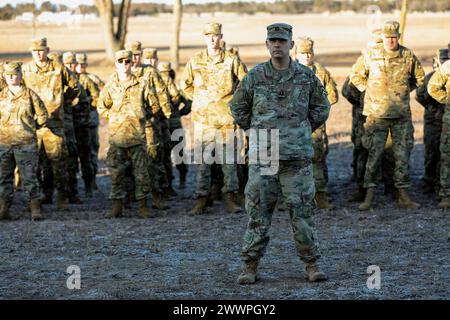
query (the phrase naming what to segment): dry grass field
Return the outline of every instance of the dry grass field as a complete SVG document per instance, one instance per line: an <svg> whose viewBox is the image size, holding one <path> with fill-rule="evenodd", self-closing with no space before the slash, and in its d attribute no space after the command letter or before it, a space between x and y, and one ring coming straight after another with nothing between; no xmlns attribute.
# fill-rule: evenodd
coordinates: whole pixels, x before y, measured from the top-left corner
<svg viewBox="0 0 450 320"><path fill-rule="evenodd" d="M16 197L13 209L14 221L0 224L0 298L69 298L215 299L449 299L450 268L448 235L450 231L450 220L447 212L435 209L437 198L423 195L420 189L420 179L423 172L423 109L414 100L412 92L412 106L416 145L411 159L412 193L414 198L424 205L421 209L410 211L399 210L389 197L383 195L381 190L374 210L362 213L357 211L357 204L347 202L354 187L351 177L352 146L350 141L351 105L343 98L333 107L327 126L330 144L328 163L330 171L329 191L337 208L330 212L318 212L315 218L323 254L322 264L331 280L320 284L308 284L301 276L301 265L295 253L286 212L276 213L273 222L272 239L261 267L262 281L254 287L241 287L234 282L240 270L239 250L247 219L245 215L228 216L217 202L210 214L199 217L186 216L186 211L192 204L195 170L190 170L188 187L180 190L166 214L151 220L137 219L134 211L127 212L126 218L110 221L102 218L109 206L107 198L110 182L108 174L98 177L101 188L95 199L85 199L84 204L72 208L71 212L58 212L51 206L45 209L46 220L37 224L30 222L20 194ZM181 77L184 63L203 46L201 32L204 23L215 20L223 23L223 33L228 46L239 46L242 60L250 67L269 58L264 45L265 26L274 22L287 22L294 26L295 36L313 37L318 61L327 66L338 83L339 89L369 37L367 23L369 15L335 15L184 17L181 36L181 66L177 78ZM62 51L71 50L89 52L90 70L106 80L112 69L103 52L103 38L99 23L89 23L77 28L39 26L36 35L46 36L52 50ZM435 14L409 14L407 22L405 45L415 51L428 73L435 50L449 44L450 13ZM172 30L170 17L140 17L129 20L128 40L140 40L145 46L160 48L160 60L169 60L169 48ZM10 22L0 22L0 60L30 60L28 49L32 31L29 27ZM382 271L382 287L379 291L366 289L367 267L372 264L379 265ZM66 289L66 267L73 264L81 266L82 290ZM102 128L101 159L107 147L107 128ZM395 15L382 15L381 21L396 19ZM189 116L182 120L189 127Z"/></svg>

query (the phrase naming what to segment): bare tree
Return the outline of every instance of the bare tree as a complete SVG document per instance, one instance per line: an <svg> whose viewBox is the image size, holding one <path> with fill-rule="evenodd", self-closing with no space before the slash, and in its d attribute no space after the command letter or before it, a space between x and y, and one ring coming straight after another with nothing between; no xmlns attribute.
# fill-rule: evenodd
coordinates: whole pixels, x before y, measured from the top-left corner
<svg viewBox="0 0 450 320"><path fill-rule="evenodd" d="M403 0L402 3L401 11L400 24L400 44L403 45L404 39L404 34L406 25L407 9L408 2L407 0Z"/></svg>
<svg viewBox="0 0 450 320"><path fill-rule="evenodd" d="M119 10L116 15L118 19L116 28L114 24L114 9L113 0L95 0L95 4L99 12L104 33L107 57L112 61L114 60L114 52L123 48L127 32L127 26L129 10L131 4L131 0L122 0L120 4Z"/></svg>
<svg viewBox="0 0 450 320"><path fill-rule="evenodd" d="M173 6L174 24L174 36L171 48L171 52L174 69L177 70L179 67L179 43L181 26L182 14L182 0L175 0L174 7Z"/></svg>

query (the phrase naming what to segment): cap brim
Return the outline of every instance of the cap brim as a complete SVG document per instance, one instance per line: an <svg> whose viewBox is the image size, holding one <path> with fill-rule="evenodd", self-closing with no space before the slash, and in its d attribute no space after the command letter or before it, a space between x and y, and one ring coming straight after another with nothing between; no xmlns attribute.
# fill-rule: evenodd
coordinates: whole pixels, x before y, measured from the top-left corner
<svg viewBox="0 0 450 320"><path fill-rule="evenodd" d="M33 51L43 51L47 49L47 47L43 46L37 46L33 47L30 47L30 50Z"/></svg>
<svg viewBox="0 0 450 320"><path fill-rule="evenodd" d="M278 39L289 40L292 38L287 35L283 33L273 33L267 36L268 41L269 40L274 39Z"/></svg>

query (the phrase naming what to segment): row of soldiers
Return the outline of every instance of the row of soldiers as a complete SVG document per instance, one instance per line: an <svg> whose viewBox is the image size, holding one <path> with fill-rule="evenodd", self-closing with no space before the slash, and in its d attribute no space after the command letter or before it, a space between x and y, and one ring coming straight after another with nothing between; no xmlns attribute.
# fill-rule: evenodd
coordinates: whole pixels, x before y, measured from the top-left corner
<svg viewBox="0 0 450 320"><path fill-rule="evenodd" d="M87 54L67 52L62 54L50 52L46 38L33 40L31 50L34 60L24 65L20 63L6 63L0 73L5 79L0 78L1 103L0 116L2 122L0 137L0 148L2 149L0 195L0 219L8 219L13 194L11 168L16 167L16 179L26 192L33 221L42 219L41 204L49 204L53 202L52 197L55 187L57 191L57 209L62 210L67 208L67 202L76 204L82 202L78 196L77 175L80 165L85 187L86 197L92 197L92 190L97 188L95 177L98 170L98 161L99 139L98 128L100 123L97 106L104 83L96 76L87 72ZM174 83L175 74L169 63L160 63L158 72L150 63L157 64L157 50L149 48L144 51L144 62L148 65L141 65L142 50L139 42L126 44L132 50L133 62L133 72L138 77L144 77L148 79L155 90L162 109L158 117L156 132L159 141L146 149L152 160L149 166L153 175L153 205L159 208L166 208L163 201L164 197L175 192L171 186L172 178L170 130L181 128L180 116L189 113L189 103L181 95ZM126 206L131 199L136 199L135 188L131 172L135 169L129 164L126 169L123 184L127 193L123 202ZM180 183L184 184L187 171L186 165L182 164L177 166L180 172ZM182 111L178 110L178 105L184 105Z"/></svg>

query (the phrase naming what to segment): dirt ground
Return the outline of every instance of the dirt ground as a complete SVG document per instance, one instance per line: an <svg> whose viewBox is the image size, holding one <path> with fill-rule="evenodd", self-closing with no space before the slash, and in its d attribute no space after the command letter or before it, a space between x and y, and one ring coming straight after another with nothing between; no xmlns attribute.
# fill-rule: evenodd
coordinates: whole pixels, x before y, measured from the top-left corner
<svg viewBox="0 0 450 320"><path fill-rule="evenodd" d="M330 143L328 162L330 178L329 190L336 208L332 211L317 211L314 217L322 251L321 266L330 278L326 283L309 284L303 277L303 266L296 254L287 212L275 212L271 232L271 240L260 268L262 280L253 286L239 286L235 281L242 268L239 253L247 220L245 214L228 215L218 200L206 215L193 217L186 214L193 204L195 168L190 168L187 188L177 190L179 195L170 200L171 208L152 219L137 218L136 203L121 219L107 220L103 218L110 206L108 198L110 178L104 164L98 179L100 189L92 199L83 199L83 204L70 206L71 211L58 212L54 205L44 206L45 221L31 223L21 192L16 195L12 209L13 221L0 223L0 299L281 299L450 299L450 225L449 212L436 209L437 197L421 194L420 184L423 171L423 109L413 100L412 105L416 143L411 159L412 197L423 205L421 209L409 211L400 210L380 186L374 210L362 213L357 210L357 203L347 202L356 186L351 180L352 145L350 141L351 107L343 98L333 108L327 125ZM264 47L259 45L264 36L264 26L274 21L288 21L301 31L303 26L316 39L319 55L335 76L340 89L344 78L366 39L365 16L321 16L249 17L233 25L234 17L222 17L230 35L229 43L242 44L241 53L243 60L250 65L266 58ZM448 15L408 16L411 27L407 40L429 70L431 58L435 50L448 42L444 32L450 28ZM92 69L106 78L111 66L102 64L103 55L99 50L98 25L89 25L65 34L51 27L41 28L39 33L50 32L57 40L57 49L92 50ZM31 30L2 22L0 26L7 31L0 34L0 60L28 57L27 48ZM162 60L167 57L167 34L148 35L162 18L151 18L148 24L140 18L130 21L130 40L146 35L145 44L163 47ZM202 44L196 38L204 18L190 17L184 23L182 62ZM69 290L65 284L69 276L66 271L70 265L79 266L81 273L81 290ZM381 268L381 288L369 290L366 284L369 275L366 270L372 264ZM256 32L250 44L233 32L241 28L249 34ZM102 156L107 147L106 128L102 128ZM73 34L73 39L65 41L67 34ZM190 121L188 117L182 121L188 126ZM14 47L7 47L4 43L14 43ZM177 170L174 185L178 186ZM352 27L357 31L349 37Z"/></svg>

